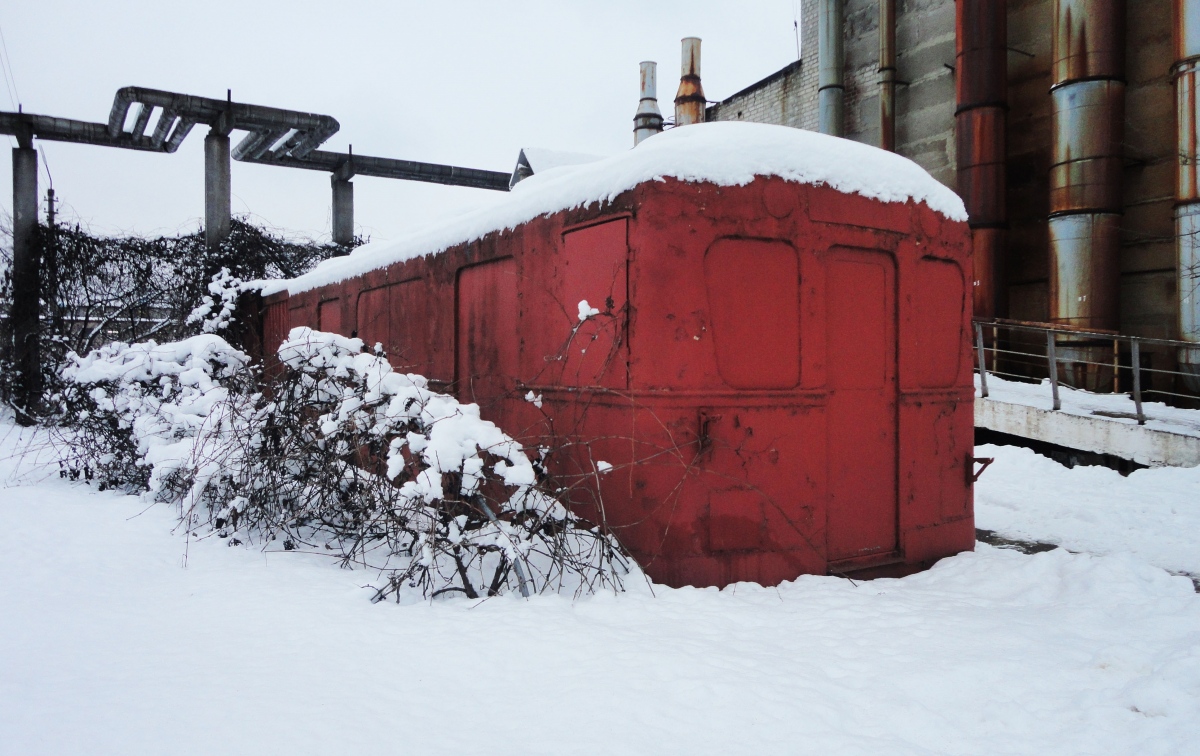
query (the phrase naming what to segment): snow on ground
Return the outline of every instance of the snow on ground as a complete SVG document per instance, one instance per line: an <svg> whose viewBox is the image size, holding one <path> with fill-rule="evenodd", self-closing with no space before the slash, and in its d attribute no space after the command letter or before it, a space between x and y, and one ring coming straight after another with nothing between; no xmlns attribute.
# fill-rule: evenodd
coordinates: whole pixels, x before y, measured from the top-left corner
<svg viewBox="0 0 1200 756"><path fill-rule="evenodd" d="M976 456L996 458L994 463L982 474L975 491L976 525L1009 538L1054 543L1070 550L1102 554L1129 552L1145 561L1165 569L1200 576L1200 468L1163 467L1138 470L1126 477L1107 467L1079 466L1070 469L1020 446L977 446Z"/></svg>
<svg viewBox="0 0 1200 756"><path fill-rule="evenodd" d="M1100 394L1059 385L1061 412L1088 417L1101 417L1107 421L1136 425L1136 405L1129 394ZM1052 391L1048 378L1037 384L1004 379L989 373L987 378L990 400L1035 407L1047 410L1052 409ZM1200 411L1175 407L1159 402L1142 402L1147 428L1200 437ZM977 397L980 389L980 378L977 372L974 377Z"/></svg>
<svg viewBox="0 0 1200 756"><path fill-rule="evenodd" d="M1095 556L1058 550L1031 556L984 546L905 579L854 583L839 578L805 577L775 589L743 584L723 591L664 588L573 601L554 596L410 605L369 604L371 574L342 570L317 555L261 552L208 539L185 545L168 508L68 484L29 463L16 475L8 464L0 504L0 754L422 753L747 753L914 754L1049 753L1176 754L1190 751L1200 739L1200 600L1187 579L1173 577L1129 553ZM981 481L981 500L991 501L1011 477L1059 480L1033 459L1005 454ZM1114 481L1076 470L1065 476L1098 500ZM1024 496L1045 503L1060 493L1035 488Z"/></svg>
<svg viewBox="0 0 1200 756"><path fill-rule="evenodd" d="M920 201L951 219L965 221L967 216L961 199L917 164L897 154L849 140L786 127L742 122L719 122L672 129L648 139L633 150L583 164L551 169L522 181L498 201L395 241L363 245L347 256L324 261L307 274L291 280L263 282L263 295L285 290L293 294L335 283L394 263L437 252L558 211L609 200L641 183L668 178L727 186L748 184L757 176L777 176L800 183L826 186L886 202Z"/></svg>

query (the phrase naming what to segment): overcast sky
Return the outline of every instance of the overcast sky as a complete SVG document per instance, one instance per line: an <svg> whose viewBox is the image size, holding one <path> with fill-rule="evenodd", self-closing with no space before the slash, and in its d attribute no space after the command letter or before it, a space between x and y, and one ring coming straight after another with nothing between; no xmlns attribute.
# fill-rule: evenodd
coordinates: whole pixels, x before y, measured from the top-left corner
<svg viewBox="0 0 1200 756"><path fill-rule="evenodd" d="M342 128L323 148L365 154L510 171L520 147L535 146L608 155L631 147L640 60L659 60L659 96L664 115L670 115L678 78L681 37L703 38L702 78L708 99L719 100L796 59L793 22L798 0L609 0L602 2L419 2L206 0L202 2L11 0L0 13L0 20L17 95L27 112L104 122L118 87L136 85L220 98L231 87L234 100L333 115ZM78 219L99 232L171 233L196 229L203 214L203 127L196 127L178 152L168 155L41 141L65 219ZM233 211L284 231L328 238L330 210L329 174L233 162ZM499 196L486 191L357 176L355 219L358 232L376 239L396 238L408 229ZM11 213L11 159L0 160L3 213ZM16 109L6 86L0 96L0 109ZM48 176L43 165L39 189L44 196Z"/></svg>

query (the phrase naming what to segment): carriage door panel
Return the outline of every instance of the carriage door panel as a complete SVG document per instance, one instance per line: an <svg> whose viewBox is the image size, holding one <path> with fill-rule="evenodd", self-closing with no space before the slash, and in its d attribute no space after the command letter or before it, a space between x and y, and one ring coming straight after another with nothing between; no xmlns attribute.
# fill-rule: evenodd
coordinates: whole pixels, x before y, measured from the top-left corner
<svg viewBox="0 0 1200 756"><path fill-rule="evenodd" d="M897 384L895 266L892 256L887 253L834 247L825 257L829 456L827 538L828 560L866 559L895 551L898 544L897 446Z"/></svg>
<svg viewBox="0 0 1200 756"><path fill-rule="evenodd" d="M332 299L320 302L318 309L318 326L321 331L343 335L341 302L340 299Z"/></svg>
<svg viewBox="0 0 1200 756"><path fill-rule="evenodd" d="M390 353L391 341L389 326L388 288L382 287L361 292L358 296L356 317L358 337L362 339L367 349L373 351L378 344Z"/></svg>
<svg viewBox="0 0 1200 756"><path fill-rule="evenodd" d="M718 372L726 384L737 389L791 389L800 381L800 294L799 261L795 249L785 242L741 239L719 239L707 250L704 261L705 282Z"/></svg>
<svg viewBox="0 0 1200 756"><path fill-rule="evenodd" d="M391 338L388 349L392 365L403 372L414 372L436 381L453 381L453 376L447 375L443 360L435 359L435 344L441 343L441 319L434 315L437 310L432 301L428 284L423 279L412 279L389 286L387 303L390 321L389 333Z"/></svg>
<svg viewBox="0 0 1200 756"><path fill-rule="evenodd" d="M455 377L459 401L479 403L485 419L502 424L502 398L514 388L518 365L518 307L516 265L512 257L459 269L457 279L456 304Z"/></svg>
<svg viewBox="0 0 1200 756"><path fill-rule="evenodd" d="M628 386L627 301L627 221L623 218L565 233L560 277L562 306L574 331L563 357L562 385L578 387L597 386L621 390ZM581 322L577 318L582 300L601 312Z"/></svg>

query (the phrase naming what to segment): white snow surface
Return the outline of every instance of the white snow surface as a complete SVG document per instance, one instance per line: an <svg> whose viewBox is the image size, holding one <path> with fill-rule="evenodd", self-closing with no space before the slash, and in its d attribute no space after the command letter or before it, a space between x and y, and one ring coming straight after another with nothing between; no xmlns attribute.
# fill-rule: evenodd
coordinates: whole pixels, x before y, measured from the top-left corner
<svg viewBox="0 0 1200 756"><path fill-rule="evenodd" d="M995 458L975 487L976 527L992 530L1008 538L1054 543L1070 550L1100 554L1130 553L1159 567L1200 577L1200 468L1163 467L1138 470L1125 477L1104 466L1080 466L1070 469L1022 447L986 445L977 448L976 456Z"/></svg>
<svg viewBox="0 0 1200 756"><path fill-rule="evenodd" d="M602 156L591 154L565 151L536 147L525 147L521 152L529 166L535 175L557 168L579 165L604 159Z"/></svg>
<svg viewBox="0 0 1200 756"><path fill-rule="evenodd" d="M264 296L285 290L293 294L335 283L395 263L438 252L558 211L610 200L644 182L672 178L692 182L708 182L723 186L746 185L759 176L775 176L800 183L826 186L886 202L920 201L952 220L967 221L963 200L915 163L899 155L850 140L787 127L741 122L717 122L672 129L645 141L635 149L592 162L549 170L518 183L507 197L442 224L416 232L402 240L363 245L349 255L324 261L310 272L295 279L261 282Z"/></svg>
<svg viewBox="0 0 1200 756"><path fill-rule="evenodd" d="M1173 577L1132 553L1073 554L1061 549L1032 556L984 546L905 579L853 583L834 577L804 577L775 589L742 584L720 591L657 586L578 600L549 596L402 605L369 603L371 574L341 569L320 555L232 547L214 537L185 547L171 508L67 483L27 453L16 470L17 430L4 426L0 507L0 754L209 754L213 753L766 754L1178 754L1192 752L1200 736L1200 600L1187 578ZM1113 481L1077 469L1058 472L1018 453L1006 456L980 480L985 508L1002 481L1067 480L1093 501L1101 500ZM1061 490L1029 485L1029 507L1051 504ZM1181 493L1196 485L1150 469L1147 477Z"/></svg>

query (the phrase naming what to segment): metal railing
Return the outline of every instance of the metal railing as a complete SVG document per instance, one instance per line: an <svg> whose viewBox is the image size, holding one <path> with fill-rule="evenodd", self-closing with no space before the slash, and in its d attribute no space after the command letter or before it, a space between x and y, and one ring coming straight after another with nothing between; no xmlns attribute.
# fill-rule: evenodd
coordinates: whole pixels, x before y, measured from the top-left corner
<svg viewBox="0 0 1200 756"><path fill-rule="evenodd" d="M1072 386L1102 393L1111 386L1112 394L1128 394L1134 402L1136 420L1140 426L1146 423L1142 397L1149 395L1163 396L1173 403L1195 405L1200 397L1191 390L1200 377L1183 371L1142 365L1149 356L1153 365L1153 354L1182 349L1200 350L1200 343L1131 336L1110 331L1004 319L973 319L974 348L982 398L989 395L987 380L989 374L1025 381L1040 381L1045 375L1049 377L1053 410L1061 410L1060 383L1067 383L1060 374L1066 366L1089 379L1083 382L1091 384ZM1065 346L1072 352L1072 356L1064 357L1059 351ZM1112 361L1096 359L1110 350ZM1121 390L1124 383L1129 390Z"/></svg>

